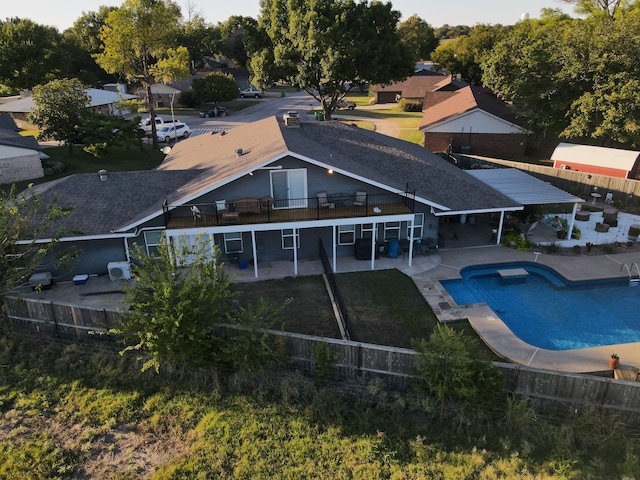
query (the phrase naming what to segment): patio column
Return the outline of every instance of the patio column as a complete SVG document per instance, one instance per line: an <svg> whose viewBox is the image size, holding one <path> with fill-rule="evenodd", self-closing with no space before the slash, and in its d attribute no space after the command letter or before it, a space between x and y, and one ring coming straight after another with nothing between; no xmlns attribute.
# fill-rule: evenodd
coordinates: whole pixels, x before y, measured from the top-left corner
<svg viewBox="0 0 640 480"><path fill-rule="evenodd" d="M297 260L298 262L297 253L297 239L298 229L294 228L292 229L293 237L293 254L294 270L294 274L296 277L298 273L298 269Z"/></svg>
<svg viewBox="0 0 640 480"><path fill-rule="evenodd" d="M374 222L373 225L372 240L371 245L372 243L371 250L371 270L375 270L375 252L377 240L377 223Z"/></svg>
<svg viewBox="0 0 640 480"><path fill-rule="evenodd" d="M251 229L252 250L253 257L254 271L255 278L258 278L258 269L257 248L255 231Z"/></svg>
<svg viewBox="0 0 640 480"><path fill-rule="evenodd" d="M409 259L408 266L410 267L412 266L413 248L413 220L412 220L408 222L409 236L408 241L409 239Z"/></svg>
<svg viewBox="0 0 640 480"><path fill-rule="evenodd" d="M503 210L501 213L498 230L496 237L497 239L496 244L499 245L501 241L501 237L503 228L505 212Z"/></svg>
<svg viewBox="0 0 640 480"><path fill-rule="evenodd" d="M573 229L575 222L575 218L577 210L577 203L574 203L570 221L569 224L567 238L569 240L571 240L571 237Z"/></svg>
<svg viewBox="0 0 640 480"><path fill-rule="evenodd" d="M332 229L332 256L333 266L332 268L334 273L337 272L337 226L333 224Z"/></svg>

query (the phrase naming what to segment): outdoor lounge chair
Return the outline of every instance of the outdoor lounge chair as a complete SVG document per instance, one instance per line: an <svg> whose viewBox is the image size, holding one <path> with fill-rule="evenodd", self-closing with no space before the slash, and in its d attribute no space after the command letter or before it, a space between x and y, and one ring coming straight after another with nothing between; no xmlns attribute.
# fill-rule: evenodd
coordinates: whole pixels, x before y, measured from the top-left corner
<svg viewBox="0 0 640 480"><path fill-rule="evenodd" d="M355 198L353 204L355 206L363 206L365 205L367 200L367 196L366 192L360 191L356 191Z"/></svg>
<svg viewBox="0 0 640 480"><path fill-rule="evenodd" d="M325 207L330 207L330 204L328 200L327 193L325 192L318 192L317 195L318 207L324 208Z"/></svg>

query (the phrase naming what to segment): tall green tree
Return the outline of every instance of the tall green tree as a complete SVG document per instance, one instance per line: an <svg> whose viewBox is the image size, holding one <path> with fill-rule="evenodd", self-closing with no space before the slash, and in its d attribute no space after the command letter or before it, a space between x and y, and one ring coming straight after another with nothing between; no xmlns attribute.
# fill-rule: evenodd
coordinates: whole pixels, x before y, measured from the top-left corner
<svg viewBox="0 0 640 480"><path fill-rule="evenodd" d="M220 52L227 58L231 59L239 66L244 68L247 66L248 58L247 49L245 45L245 38L248 32L254 32L258 27L257 21L251 17L235 16L231 16L226 22L219 24L221 39Z"/></svg>
<svg viewBox="0 0 640 480"><path fill-rule="evenodd" d="M210 102L217 103L223 101L235 100L238 96L238 87L233 77L229 75L218 73L213 73L201 78L195 79L192 83L191 89L193 93L194 100L198 103L203 103Z"/></svg>
<svg viewBox="0 0 640 480"><path fill-rule="evenodd" d="M496 43L500 41L509 27L504 27L500 25L491 25L479 24L471 28L469 36L460 36L448 42L443 43L436 48L431 57L437 67L444 70L450 74L460 74L463 80L473 84L481 84L483 71L481 65Z"/></svg>
<svg viewBox="0 0 640 480"><path fill-rule="evenodd" d="M363 83L388 83L405 78L414 72L413 54L401 41L397 31L400 13L392 9L391 3L346 0L262 0L258 27L267 34L268 43L263 45L255 52L251 52L250 69L254 84L264 87L278 80L285 80L307 91L322 104L326 119L330 119L338 101L352 88Z"/></svg>
<svg viewBox="0 0 640 480"><path fill-rule="evenodd" d="M150 117L155 118L155 106L151 87L154 83L185 78L189 75L189 54L186 48L177 45L177 37L180 31L181 12L178 5L169 0L126 0L123 5L109 14L99 36L103 43L102 52L96 55L97 63L109 73L119 73L130 81L139 82L147 89L147 107ZM158 148L155 125L152 120L152 131L153 147Z"/></svg>
<svg viewBox="0 0 640 480"><path fill-rule="evenodd" d="M276 350L272 347L265 332L258 328L267 328L280 320L283 306L274 306L263 301L249 308L237 308L230 288L231 282L219 258L219 249L205 236L200 236L193 245L188 245L185 240L175 240L169 243L163 236L155 254L149 256L142 245L135 245L131 252L136 260L132 266L134 283L125 285L126 300L131 307L121 324L112 332L121 336L126 344L123 352L138 352L145 361L143 370L165 366L213 365L223 368L259 369L267 366L277 358ZM221 328L221 324L232 325L236 329Z"/></svg>
<svg viewBox="0 0 640 480"><path fill-rule="evenodd" d="M53 27L39 25L30 20L17 18L12 18L0 23L0 92L5 94L16 93L22 89L31 89L35 86L57 78L61 78L69 71L68 66L69 58L60 47L61 39L60 33Z"/></svg>
<svg viewBox="0 0 640 480"><path fill-rule="evenodd" d="M212 55L220 50L221 40L220 28L207 24L204 18L198 14L194 14L185 22L181 24L180 32L178 36L178 43L189 50L190 68L194 70L203 64L204 57Z"/></svg>
<svg viewBox="0 0 640 480"><path fill-rule="evenodd" d="M69 57L71 64L70 68L74 72L74 76L89 85L96 85L107 82L111 77L102 69L98 66L94 57L101 50L100 32L109 14L116 7L106 6L101 6L98 11L83 12L70 28L64 31L62 35L62 45Z"/></svg>
<svg viewBox="0 0 640 480"><path fill-rule="evenodd" d="M36 108L28 115L29 121L41 128L40 138L61 141L68 147L69 155L73 156L73 146L77 139L78 129L81 122L81 113L90 105L90 99L83 84L77 79L66 79L62 80L53 80L45 84L34 87L32 96Z"/></svg>
<svg viewBox="0 0 640 480"><path fill-rule="evenodd" d="M405 21L400 23L398 29L398 33L403 43L408 46L414 55L414 61L426 60L430 58L431 53L439 46L439 40L435 35L435 31L427 22L414 14Z"/></svg>
<svg viewBox="0 0 640 480"><path fill-rule="evenodd" d="M59 246L58 238L64 233L58 230L50 243L35 243L40 238L51 237L51 228L57 220L68 216L70 210L59 206L55 198L49 203L45 202L39 194L34 193L31 187L25 192L17 193L14 185L8 190L0 190L0 300L13 291L17 287L25 283L38 267L42 267L42 263L45 258L50 258L53 263L64 262L72 258L62 254L58 257L48 255Z"/></svg>

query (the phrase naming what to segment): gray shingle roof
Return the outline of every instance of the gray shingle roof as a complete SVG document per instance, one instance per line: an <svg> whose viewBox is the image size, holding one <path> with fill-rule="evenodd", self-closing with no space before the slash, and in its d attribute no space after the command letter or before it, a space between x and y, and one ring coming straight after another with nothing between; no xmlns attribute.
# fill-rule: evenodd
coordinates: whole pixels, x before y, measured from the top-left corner
<svg viewBox="0 0 640 480"><path fill-rule="evenodd" d="M0 145L31 149L41 151L41 147L33 136L22 136L18 133L19 129L16 125L12 117L8 114L0 114Z"/></svg>
<svg viewBox="0 0 640 480"><path fill-rule="evenodd" d="M77 174L34 187L34 193L41 193L43 200L48 203L56 195L58 207L73 206L71 214L56 224L57 229L64 229L67 233L74 232L73 236L108 235L123 228L134 219L140 219L161 211L164 199L171 196L182 186L202 174L200 170L164 171L150 170L152 171L109 172L107 182L100 181L98 174Z"/></svg>
<svg viewBox="0 0 640 480"><path fill-rule="evenodd" d="M403 192L408 182L410 189L415 189L416 196L431 204L441 205L446 210L456 211L519 208L520 204L499 193L438 156L418 145L359 128L332 121L333 122L303 123L299 129L288 129L283 127L283 135L290 150L325 163L337 170L344 170L361 177L368 178Z"/></svg>

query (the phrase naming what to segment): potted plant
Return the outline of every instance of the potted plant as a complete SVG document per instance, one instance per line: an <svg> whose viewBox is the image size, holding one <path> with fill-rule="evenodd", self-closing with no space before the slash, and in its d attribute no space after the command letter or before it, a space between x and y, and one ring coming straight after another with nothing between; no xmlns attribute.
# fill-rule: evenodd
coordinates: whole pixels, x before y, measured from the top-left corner
<svg viewBox="0 0 640 480"><path fill-rule="evenodd" d="M629 227L628 236L628 240L633 242L637 241L638 237L640 234L640 225L632 225Z"/></svg>
<svg viewBox="0 0 640 480"><path fill-rule="evenodd" d="M609 368L614 369L619 368L620 364L619 357L616 353L612 353L609 360Z"/></svg>

